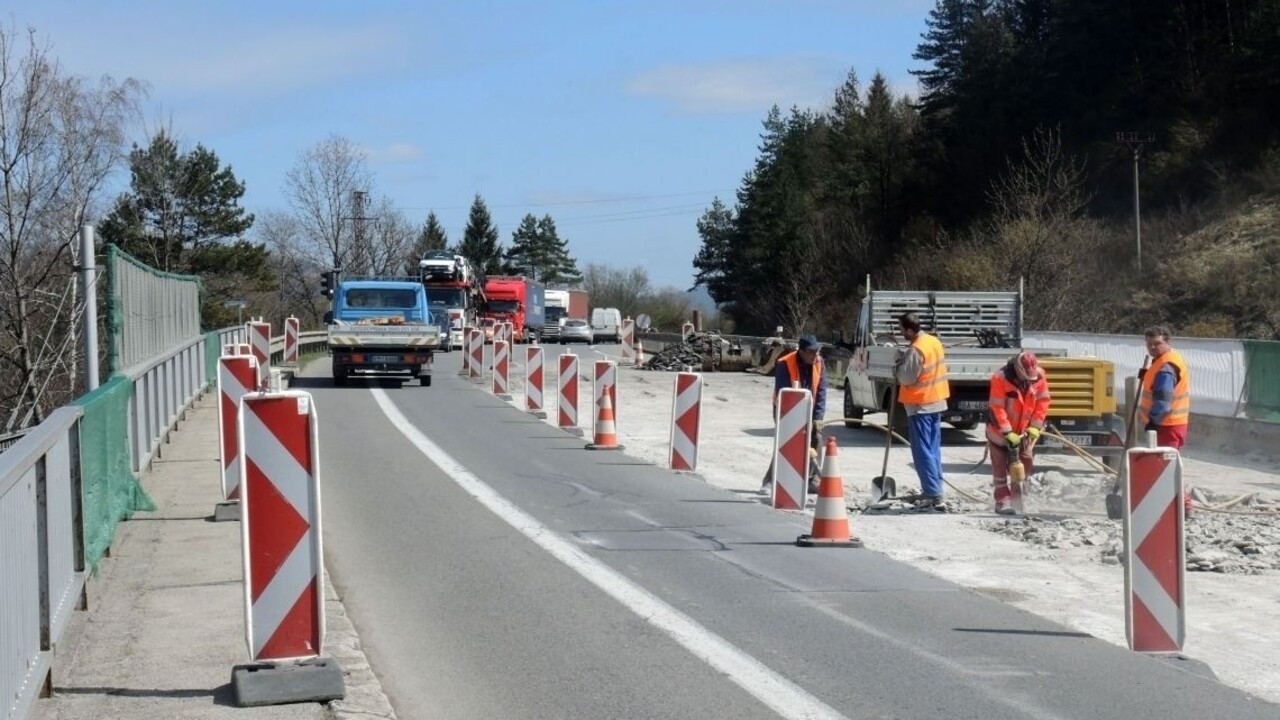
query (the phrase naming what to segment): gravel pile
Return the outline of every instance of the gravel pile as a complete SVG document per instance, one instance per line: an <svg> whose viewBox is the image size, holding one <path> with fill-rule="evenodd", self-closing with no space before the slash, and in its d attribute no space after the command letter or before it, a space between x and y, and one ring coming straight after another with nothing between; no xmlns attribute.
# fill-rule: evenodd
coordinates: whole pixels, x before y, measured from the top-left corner
<svg viewBox="0 0 1280 720"><path fill-rule="evenodd" d="M1280 502L1254 495L1229 507L1230 512L1215 512L1205 509L1196 510L1186 523L1187 570L1237 574L1257 574L1280 569ZM1120 565L1123 557L1122 523L1104 518L1045 515L980 520L980 527L1004 536L1056 550L1087 548L1096 550L1096 558L1103 564ZM1090 497L1081 493L1078 481L1065 488L1048 473L1043 477L1032 476L1040 492L1027 501L1029 509L1034 512L1038 503L1068 511L1071 505L1087 504L1091 513L1102 507L1102 497L1110 488L1110 479L1098 478L1099 492ZM1221 506L1237 498L1207 496L1195 490L1192 495L1200 505Z"/></svg>
<svg viewBox="0 0 1280 720"><path fill-rule="evenodd" d="M643 369L665 371L682 371L690 367L694 371L712 371L726 369L743 369L749 364L750 356L740 348L731 345L720 336L707 333L696 333L690 335L683 341L669 345L661 351L655 354L641 366Z"/></svg>
<svg viewBox="0 0 1280 720"><path fill-rule="evenodd" d="M674 344L669 345L663 350L652 355L641 367L648 370L669 371L683 371L690 367L695 371L701 370L703 361L701 355L687 341Z"/></svg>

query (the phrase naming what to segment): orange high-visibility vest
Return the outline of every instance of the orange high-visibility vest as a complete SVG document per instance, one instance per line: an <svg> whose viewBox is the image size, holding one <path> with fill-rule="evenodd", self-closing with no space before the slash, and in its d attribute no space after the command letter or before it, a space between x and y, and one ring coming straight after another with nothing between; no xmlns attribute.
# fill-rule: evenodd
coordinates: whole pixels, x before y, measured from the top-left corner
<svg viewBox="0 0 1280 720"><path fill-rule="evenodd" d="M1150 422L1150 412L1154 402L1154 384L1159 371L1168 363L1176 368L1176 381L1169 413L1155 424L1165 427L1180 426L1189 424L1190 404L1190 391L1188 366L1182 356L1176 350L1170 350L1153 361L1143 378L1139 409L1141 421L1144 425Z"/></svg>
<svg viewBox="0 0 1280 720"><path fill-rule="evenodd" d="M793 387L799 387L800 377L800 368L798 352L794 351L780 357L777 362L782 364L787 368ZM818 355L811 367L811 380L810 391L815 394L820 384L822 360ZM779 393L776 389L773 395L773 404L776 408Z"/></svg>
<svg viewBox="0 0 1280 720"><path fill-rule="evenodd" d="M945 360L945 351L940 341L932 335L921 332L912 344L913 348L921 353L923 369L915 383L901 386L898 399L904 404L925 405L944 400L950 397L947 366Z"/></svg>
<svg viewBox="0 0 1280 720"><path fill-rule="evenodd" d="M1015 383L1009 380L1003 369L993 375L990 385L989 400L989 416L986 430L987 438L998 445L1005 442L1004 435L1009 432L1023 434L1030 427L1044 428L1051 400L1047 380L1044 375L1029 384L1025 392Z"/></svg>

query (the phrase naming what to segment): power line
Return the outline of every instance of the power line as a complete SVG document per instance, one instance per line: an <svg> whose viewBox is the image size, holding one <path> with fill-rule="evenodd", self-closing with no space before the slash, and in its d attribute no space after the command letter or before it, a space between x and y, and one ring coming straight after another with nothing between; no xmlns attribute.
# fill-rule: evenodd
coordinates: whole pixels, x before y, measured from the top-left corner
<svg viewBox="0 0 1280 720"><path fill-rule="evenodd" d="M721 189L668 194L627 196L615 198L545 202L531 202L495 205L486 203L486 207L491 209L541 207L553 207L592 204L603 204L632 202L706 195L733 192L737 189ZM469 209L471 205L464 206L395 206L399 210L450 210Z"/></svg>

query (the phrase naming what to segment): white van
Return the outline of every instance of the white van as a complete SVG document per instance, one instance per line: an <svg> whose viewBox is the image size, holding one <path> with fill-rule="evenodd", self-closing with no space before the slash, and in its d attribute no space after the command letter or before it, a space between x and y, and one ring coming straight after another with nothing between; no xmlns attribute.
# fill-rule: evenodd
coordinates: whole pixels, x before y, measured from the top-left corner
<svg viewBox="0 0 1280 720"><path fill-rule="evenodd" d="M593 343L597 343L603 340L618 343L622 342L622 318L619 308L594 308L591 314L591 327Z"/></svg>

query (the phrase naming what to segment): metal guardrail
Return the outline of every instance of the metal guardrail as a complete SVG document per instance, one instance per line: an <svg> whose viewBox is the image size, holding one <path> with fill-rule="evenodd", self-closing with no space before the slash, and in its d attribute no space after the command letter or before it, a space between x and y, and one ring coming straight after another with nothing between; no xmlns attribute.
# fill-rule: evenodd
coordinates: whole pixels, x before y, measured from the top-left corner
<svg viewBox="0 0 1280 720"><path fill-rule="evenodd" d="M169 349L166 353L126 369L122 372L133 381L133 394L128 417L132 469L137 472L149 467L157 449L167 438L185 412L207 385L205 365L205 336L200 335Z"/></svg>
<svg viewBox="0 0 1280 720"><path fill-rule="evenodd" d="M26 718L35 699L49 692L54 645L63 632L72 609L84 609L85 565L81 506L80 420L84 413L78 406L59 407L0 456L0 649L0 720Z"/></svg>

